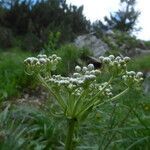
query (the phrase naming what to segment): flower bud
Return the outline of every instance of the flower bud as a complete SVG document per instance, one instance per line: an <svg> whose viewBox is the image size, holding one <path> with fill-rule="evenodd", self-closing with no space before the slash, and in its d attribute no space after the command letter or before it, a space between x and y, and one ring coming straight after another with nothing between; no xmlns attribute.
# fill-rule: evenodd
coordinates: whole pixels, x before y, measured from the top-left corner
<svg viewBox="0 0 150 150"><path fill-rule="evenodd" d="M145 79L141 78L138 80L142 81Z"/></svg>
<svg viewBox="0 0 150 150"><path fill-rule="evenodd" d="M25 63L29 65L32 65L36 63L37 61L38 63L38 59L34 57L28 57L28 58L24 60L24 64Z"/></svg>
<svg viewBox="0 0 150 150"><path fill-rule="evenodd" d="M125 61L123 60L119 60L119 63L122 65L126 64L125 63Z"/></svg>
<svg viewBox="0 0 150 150"><path fill-rule="evenodd" d="M106 92L110 92L110 89L105 89Z"/></svg>
<svg viewBox="0 0 150 150"><path fill-rule="evenodd" d="M43 54L42 57L43 58L47 58L47 55Z"/></svg>
<svg viewBox="0 0 150 150"><path fill-rule="evenodd" d="M77 83L79 85L83 84L84 82L82 80L78 80Z"/></svg>
<svg viewBox="0 0 150 150"><path fill-rule="evenodd" d="M47 55L43 54L44 55L40 54L36 57L39 58L47 58Z"/></svg>
<svg viewBox="0 0 150 150"><path fill-rule="evenodd" d="M113 61L113 63L116 67L118 64L118 62L117 61Z"/></svg>
<svg viewBox="0 0 150 150"><path fill-rule="evenodd" d="M82 70L84 74L88 69L86 68L88 67L83 67Z"/></svg>
<svg viewBox="0 0 150 150"><path fill-rule="evenodd" d="M143 77L143 73L141 72L137 72L136 77L141 78L139 77Z"/></svg>
<svg viewBox="0 0 150 150"><path fill-rule="evenodd" d="M112 97L114 95L112 94L114 93L111 92L107 93L107 95L108 97Z"/></svg>
<svg viewBox="0 0 150 150"><path fill-rule="evenodd" d="M124 57L124 61L127 62L131 61L130 60L130 57Z"/></svg>
<svg viewBox="0 0 150 150"><path fill-rule="evenodd" d="M76 77L80 77L80 74L78 73L74 73L73 75L76 79Z"/></svg>
<svg viewBox="0 0 150 150"><path fill-rule="evenodd" d="M60 61L61 61L61 57L57 57L57 60Z"/></svg>
<svg viewBox="0 0 150 150"><path fill-rule="evenodd" d="M55 55L54 53L52 56L53 59L56 59L57 57L56 53Z"/></svg>
<svg viewBox="0 0 150 150"><path fill-rule="evenodd" d="M90 75L92 73L90 71L86 71L85 74L86 75Z"/></svg>
<svg viewBox="0 0 150 150"><path fill-rule="evenodd" d="M42 64L46 64L46 59L44 58L39 58L39 62Z"/></svg>
<svg viewBox="0 0 150 150"><path fill-rule="evenodd" d="M105 57L103 60L103 62L107 64L111 62L111 59L109 57Z"/></svg>
<svg viewBox="0 0 150 150"><path fill-rule="evenodd" d="M130 71L126 73L130 76L135 76L136 75L135 71Z"/></svg>
<svg viewBox="0 0 150 150"><path fill-rule="evenodd" d="M81 71L81 67L80 66L76 66L75 69L76 72L80 72Z"/></svg>
<svg viewBox="0 0 150 150"><path fill-rule="evenodd" d="M86 81L92 80L96 78L96 76L94 75L85 75L84 77Z"/></svg>
<svg viewBox="0 0 150 150"><path fill-rule="evenodd" d="M122 58L119 56L118 56L114 59L118 61Z"/></svg>
<svg viewBox="0 0 150 150"><path fill-rule="evenodd" d="M24 60L25 65L26 64L30 64L31 60L28 58Z"/></svg>
<svg viewBox="0 0 150 150"><path fill-rule="evenodd" d="M109 57L112 61L113 59L114 61L115 57L114 55L110 55Z"/></svg>
<svg viewBox="0 0 150 150"><path fill-rule="evenodd" d="M89 64L88 67L87 67L89 71L95 70L94 69L94 65L93 64Z"/></svg>
<svg viewBox="0 0 150 150"><path fill-rule="evenodd" d="M47 57L51 60L52 58L52 56Z"/></svg>
<svg viewBox="0 0 150 150"><path fill-rule="evenodd" d="M100 56L99 58L100 62L103 62L104 56Z"/></svg>
<svg viewBox="0 0 150 150"><path fill-rule="evenodd" d="M127 78L126 74L125 76L124 74L122 77L123 80L126 80Z"/></svg>
<svg viewBox="0 0 150 150"><path fill-rule="evenodd" d="M91 70L93 71L90 71L90 75L91 74L95 75L95 73L96 75L95 70Z"/></svg>
<svg viewBox="0 0 150 150"><path fill-rule="evenodd" d="M42 58L42 55L40 54L36 57L38 58Z"/></svg>

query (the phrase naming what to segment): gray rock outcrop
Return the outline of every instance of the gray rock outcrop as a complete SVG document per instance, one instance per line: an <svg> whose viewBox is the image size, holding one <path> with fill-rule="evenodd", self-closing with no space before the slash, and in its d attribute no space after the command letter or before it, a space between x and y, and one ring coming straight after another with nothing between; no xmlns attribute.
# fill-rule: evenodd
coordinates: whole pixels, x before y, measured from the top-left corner
<svg viewBox="0 0 150 150"><path fill-rule="evenodd" d="M97 38L96 36L91 33L91 34L82 35L77 37L74 42L74 43L77 47L82 48L84 47L90 49L93 54L94 57L98 57L105 54L109 49L108 45L102 41L103 40Z"/></svg>
<svg viewBox="0 0 150 150"><path fill-rule="evenodd" d="M150 72L147 72L145 76L146 76L146 77L143 84L144 88L144 92L149 94L150 92Z"/></svg>

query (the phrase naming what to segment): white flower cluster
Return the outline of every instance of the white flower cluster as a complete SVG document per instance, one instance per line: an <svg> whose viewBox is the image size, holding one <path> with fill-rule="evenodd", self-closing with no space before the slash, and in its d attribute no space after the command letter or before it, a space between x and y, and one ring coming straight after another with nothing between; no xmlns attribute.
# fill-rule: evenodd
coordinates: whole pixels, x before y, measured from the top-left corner
<svg viewBox="0 0 150 150"><path fill-rule="evenodd" d="M32 71L36 70L40 70L39 71L46 69L43 67L48 67L52 70L55 70L56 68L56 66L61 59L59 56L58 58L56 54L52 54L54 55L47 57L49 56L40 54L36 57L28 57L28 58L24 60L25 65L31 69Z"/></svg>
<svg viewBox="0 0 150 150"><path fill-rule="evenodd" d="M126 74L122 76L122 78L127 85L131 86L136 84L140 84L144 79L143 78L143 73L141 72L137 72L137 73L134 71L126 71Z"/></svg>
<svg viewBox="0 0 150 150"><path fill-rule="evenodd" d="M102 91L101 95L104 96L111 97L113 96L112 91L112 86L107 82L100 84L96 82L96 76L100 74L101 72L99 70L95 70L93 64L89 64L87 67L83 67L81 68L80 66L76 66L75 69L76 72L74 73L72 77L63 77L60 75L53 75L49 80L48 78L47 82L56 87L64 87L68 89L69 90L71 90L72 94L78 96L84 91L85 87L89 89L89 90L93 92L89 92L87 95L91 96L96 93Z"/></svg>
<svg viewBox="0 0 150 150"><path fill-rule="evenodd" d="M80 66L76 66L75 69L76 73L74 75L78 74L80 77L83 76L87 78L89 77L89 79L91 74L91 78L93 74L93 78L95 75L95 78L97 74L98 75L101 73L100 70L94 69L94 65L93 64L89 64L87 67L83 67L81 68Z"/></svg>
<svg viewBox="0 0 150 150"><path fill-rule="evenodd" d="M111 97L113 96L112 89L113 89L111 85L109 84L107 83L109 82L104 82L106 83L102 83L99 87L99 90L102 91L103 87L104 88L103 94L102 92L103 97L104 96ZM108 87L106 88L105 89L104 87Z"/></svg>
<svg viewBox="0 0 150 150"><path fill-rule="evenodd" d="M114 55L111 55L107 57L101 56L99 58L100 62L103 64L108 66L109 70L109 71L117 73L121 73L122 71L126 71L127 64L130 60L130 58L129 57L125 57L123 58L119 56L115 57Z"/></svg>
<svg viewBox="0 0 150 150"><path fill-rule="evenodd" d="M100 74L100 71L94 69L94 65L92 64L90 64L86 67L81 68L80 66L76 66L75 69L76 72L74 73L72 77L63 77L60 75L54 75L47 81L49 82L53 85L59 86L63 86L67 88L67 89L74 90L75 90L74 93L77 93L78 96L80 92L81 94L82 89L81 87L85 85L90 85L95 80L97 75Z"/></svg>
<svg viewBox="0 0 150 150"><path fill-rule="evenodd" d="M91 84L89 88L93 91L91 92L96 92L97 94L98 90L100 92L101 90L101 96L112 97L113 96L112 91L113 88L112 87L108 82L101 83L93 82L93 84Z"/></svg>

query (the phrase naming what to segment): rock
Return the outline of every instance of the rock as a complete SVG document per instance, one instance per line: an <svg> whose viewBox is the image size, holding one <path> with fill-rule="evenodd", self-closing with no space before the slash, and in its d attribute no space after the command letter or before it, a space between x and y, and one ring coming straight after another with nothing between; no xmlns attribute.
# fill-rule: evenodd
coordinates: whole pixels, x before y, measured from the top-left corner
<svg viewBox="0 0 150 150"><path fill-rule="evenodd" d="M106 35L114 35L114 32L111 30L107 30L106 33Z"/></svg>
<svg viewBox="0 0 150 150"><path fill-rule="evenodd" d="M144 92L146 93L150 93L150 72L147 72L145 76L146 76L146 77L143 84L144 88Z"/></svg>
<svg viewBox="0 0 150 150"><path fill-rule="evenodd" d="M97 58L98 57L105 54L109 49L108 45L102 41L103 40L97 38L97 37L92 34L89 34L85 35L79 36L75 39L74 43L77 47L82 48L84 47L90 49L94 56L95 57Z"/></svg>
<svg viewBox="0 0 150 150"><path fill-rule="evenodd" d="M145 45L145 42L143 41L139 41L139 46L137 46L141 49L145 49L143 50L147 49Z"/></svg>
<svg viewBox="0 0 150 150"><path fill-rule="evenodd" d="M141 50L141 54L144 55L150 55L150 50Z"/></svg>
<svg viewBox="0 0 150 150"><path fill-rule="evenodd" d="M126 44L124 48L123 46L119 48L123 50L125 55L132 57L140 56L145 55L150 55L150 50L144 50L139 48L135 48L131 49L126 48Z"/></svg>
<svg viewBox="0 0 150 150"><path fill-rule="evenodd" d="M94 57L90 56L84 56L81 58L85 63L86 61L87 65L89 64L93 64L96 70L97 69L98 69L102 67L102 64L99 60Z"/></svg>
<svg viewBox="0 0 150 150"><path fill-rule="evenodd" d="M150 50L145 50L138 48L135 49L136 55L138 54L139 55L150 55Z"/></svg>
<svg viewBox="0 0 150 150"><path fill-rule="evenodd" d="M135 48L135 56L138 55L140 55L142 50L143 49L137 48Z"/></svg>

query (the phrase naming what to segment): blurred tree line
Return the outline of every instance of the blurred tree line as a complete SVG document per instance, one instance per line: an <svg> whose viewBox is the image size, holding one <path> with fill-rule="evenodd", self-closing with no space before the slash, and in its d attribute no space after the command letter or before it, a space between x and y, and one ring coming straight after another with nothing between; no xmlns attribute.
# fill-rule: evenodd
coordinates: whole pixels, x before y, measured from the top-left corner
<svg viewBox="0 0 150 150"><path fill-rule="evenodd" d="M83 6L78 7L73 5L68 5L65 0L0 0L0 48L7 48L15 46L21 46L22 49L33 50L38 50L48 45L50 45L54 50L58 45L63 43L72 41L75 37L79 35L84 34L91 32L97 32L101 37L104 31L111 29L112 30L118 30L122 32L131 33L135 29L135 25L138 17L140 13L134 9L135 3L136 5L136 0L120 0L120 3L124 6L116 12L110 14L110 17L105 17L104 19L106 23L101 22L100 20L96 21L92 24L86 18L83 14Z"/></svg>
<svg viewBox="0 0 150 150"><path fill-rule="evenodd" d="M83 14L83 6L79 7L77 7L73 5L68 5L65 0L9 0L1 0L0 3L0 36L1 40L0 41L0 45L4 47L10 47L12 44L12 40L11 42L12 37L18 37L18 39L22 41L23 45L22 43L23 48L36 50L38 48L43 46L43 44L47 42L49 35L50 34L54 34L58 32L61 34L60 38L60 42L70 41L76 36L80 34L89 33L90 23ZM18 42L17 40L17 44L21 44Z"/></svg>

